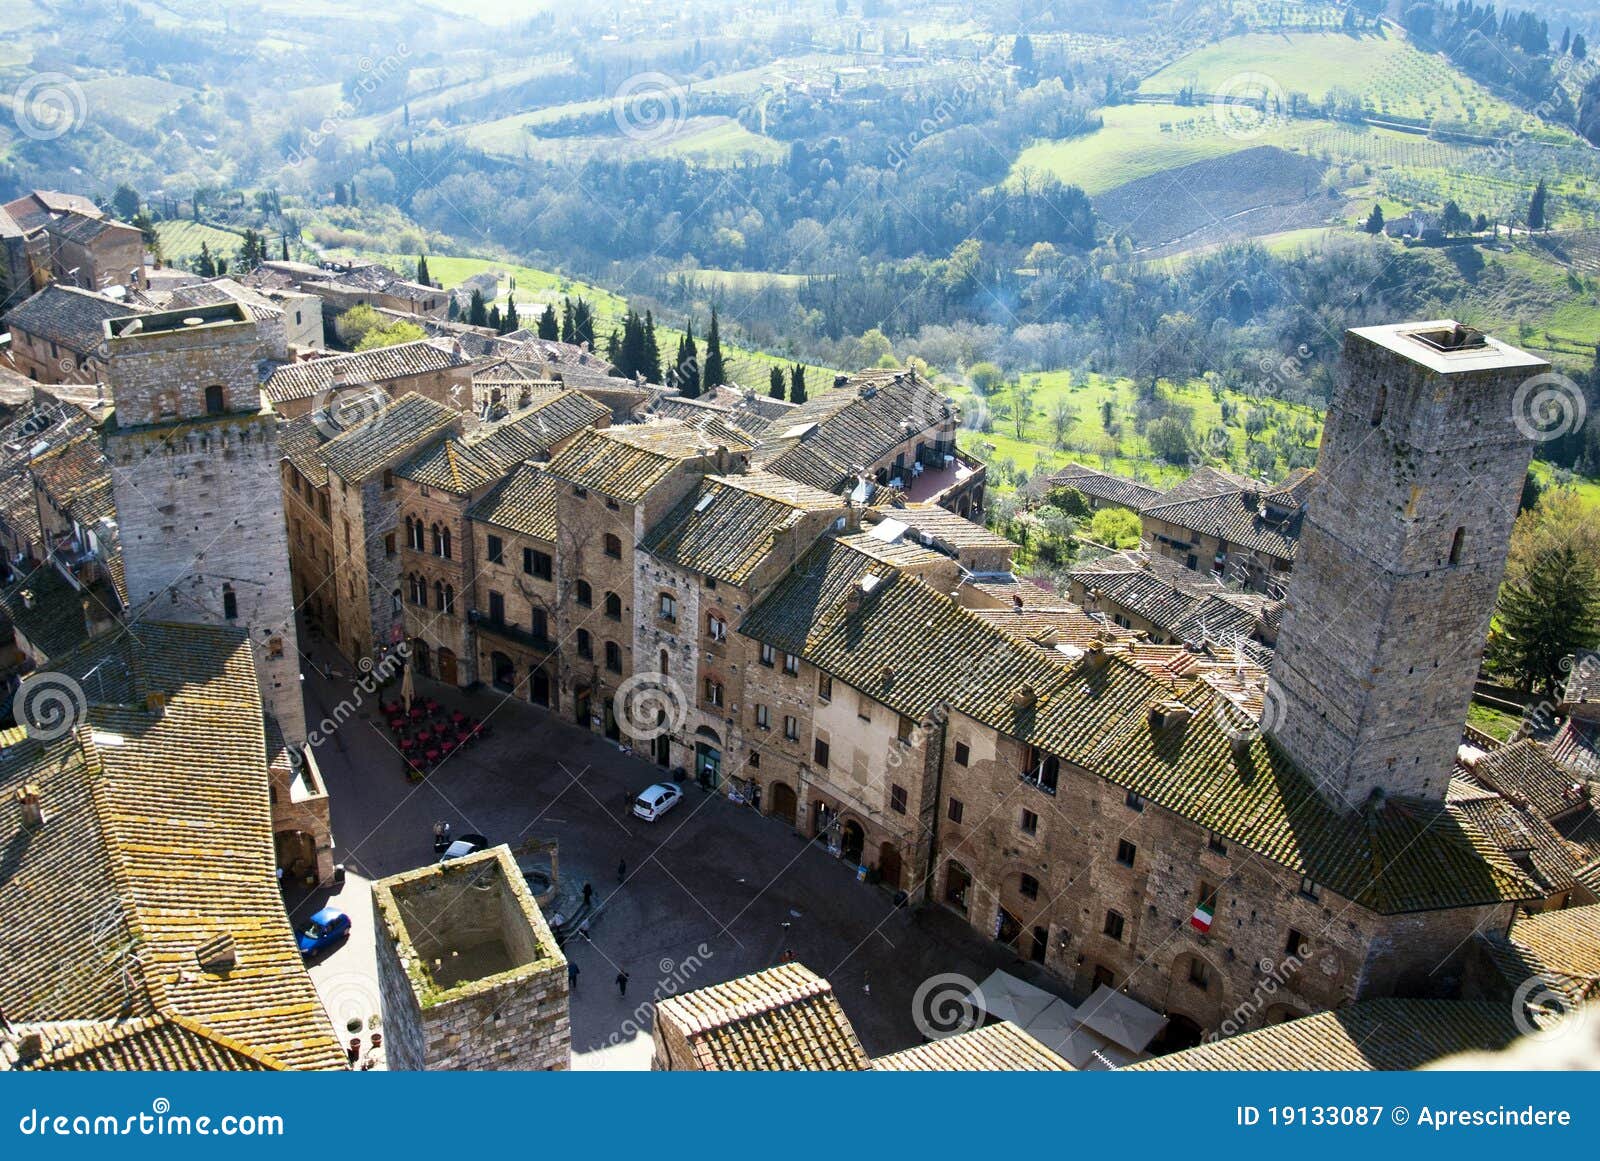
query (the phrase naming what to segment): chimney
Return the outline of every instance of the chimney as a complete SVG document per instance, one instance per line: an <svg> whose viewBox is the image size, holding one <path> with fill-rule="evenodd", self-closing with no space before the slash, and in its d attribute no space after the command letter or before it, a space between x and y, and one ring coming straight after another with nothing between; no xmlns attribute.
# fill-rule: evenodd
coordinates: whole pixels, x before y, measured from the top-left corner
<svg viewBox="0 0 1600 1161"><path fill-rule="evenodd" d="M1192 717L1192 709L1182 701L1170 700L1156 703L1150 707L1148 716L1151 729L1156 732L1163 732L1188 722Z"/></svg>
<svg viewBox="0 0 1600 1161"><path fill-rule="evenodd" d="M167 701L167 697L165 693L157 691L152 691L146 695L145 704L147 712L159 719L164 717Z"/></svg>
<svg viewBox="0 0 1600 1161"><path fill-rule="evenodd" d="M224 973L233 969L238 963L237 949L233 938L228 932L222 932L200 944L195 952L197 962L203 971L214 973Z"/></svg>
<svg viewBox="0 0 1600 1161"><path fill-rule="evenodd" d="M37 830L43 827L45 821L42 809L40 788L38 784L29 782L17 789L14 795L20 809L24 827L30 830Z"/></svg>
<svg viewBox="0 0 1600 1161"><path fill-rule="evenodd" d="M1022 685L1013 694L1011 700L1013 707L1019 710L1025 710L1033 707L1037 701L1037 693L1031 685Z"/></svg>
<svg viewBox="0 0 1600 1161"><path fill-rule="evenodd" d="M1024 611L1024 600L1020 594L1012 594L1011 599L1014 612L1020 614Z"/></svg>
<svg viewBox="0 0 1600 1161"><path fill-rule="evenodd" d="M42 1033L36 1031L22 1033L17 1042L17 1054L19 1062L31 1062L44 1054Z"/></svg>

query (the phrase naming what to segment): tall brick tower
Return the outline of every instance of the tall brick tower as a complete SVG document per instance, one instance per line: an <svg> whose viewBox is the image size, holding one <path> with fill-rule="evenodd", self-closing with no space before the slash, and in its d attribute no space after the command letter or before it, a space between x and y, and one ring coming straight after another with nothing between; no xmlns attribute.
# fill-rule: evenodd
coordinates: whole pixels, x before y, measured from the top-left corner
<svg viewBox="0 0 1600 1161"><path fill-rule="evenodd" d="M1335 805L1358 808L1375 792L1443 800L1459 745L1533 445L1513 416L1520 385L1548 368L1542 360L1447 320L1354 329L1345 335L1339 391L1326 419L1318 465L1319 483L1308 505L1271 676L1264 725Z"/></svg>
<svg viewBox="0 0 1600 1161"><path fill-rule="evenodd" d="M249 633L265 709L278 723L289 745L303 744L306 736L281 488L276 415L264 401L258 378L259 337L256 326L237 303L227 303L108 321L106 376L115 410L101 430L111 468L130 618L234 625Z"/></svg>

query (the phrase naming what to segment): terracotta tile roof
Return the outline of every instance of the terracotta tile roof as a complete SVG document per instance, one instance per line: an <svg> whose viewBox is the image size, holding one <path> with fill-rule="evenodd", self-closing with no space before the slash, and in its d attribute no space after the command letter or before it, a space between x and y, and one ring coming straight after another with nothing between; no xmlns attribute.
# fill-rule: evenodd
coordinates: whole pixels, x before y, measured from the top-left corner
<svg viewBox="0 0 1600 1161"><path fill-rule="evenodd" d="M12 309L7 316L7 324L13 329L56 343L74 353L82 354L94 351L104 338L103 324L106 320L126 317L140 313L123 304L75 287L52 283Z"/></svg>
<svg viewBox="0 0 1600 1161"><path fill-rule="evenodd" d="M549 462L548 471L554 477L624 502L635 503L684 460L714 455L719 446L726 446L679 422L670 420L612 427L583 433Z"/></svg>
<svg viewBox="0 0 1600 1161"><path fill-rule="evenodd" d="M839 537L840 542L873 559L900 569L914 569L928 566L951 567L949 558L907 539L885 540L871 534L871 530L867 532L846 534Z"/></svg>
<svg viewBox="0 0 1600 1161"><path fill-rule="evenodd" d="M871 1065L829 983L795 962L658 1002L655 1020L682 1034L699 1068L706 1071L863 1071Z"/></svg>
<svg viewBox="0 0 1600 1161"><path fill-rule="evenodd" d="M1485 931L1478 936L1490 958L1510 989L1514 990L1530 978L1537 976L1570 1004L1579 1004L1600 995L1600 904L1517 916L1509 932Z"/></svg>
<svg viewBox="0 0 1600 1161"><path fill-rule="evenodd" d="M658 417L676 419L696 427L716 424L716 431L737 431L745 442L751 444L771 427L772 420L741 404L715 404L702 398L688 399L670 395L663 395L652 402L649 409L651 414Z"/></svg>
<svg viewBox="0 0 1600 1161"><path fill-rule="evenodd" d="M1203 464L1194 470L1187 478L1164 493L1156 503L1170 503L1189 500L1231 492L1259 490L1262 485L1248 477Z"/></svg>
<svg viewBox="0 0 1600 1161"><path fill-rule="evenodd" d="M502 473L498 462L457 437L451 436L429 444L394 468L394 475L422 485L455 494L467 494L499 479Z"/></svg>
<svg viewBox="0 0 1600 1161"><path fill-rule="evenodd" d="M1581 780L1573 771L1558 764L1544 745L1533 738L1525 738L1502 746L1478 759L1472 766L1473 777L1513 801L1526 804L1546 819L1552 819L1585 806L1589 800Z"/></svg>
<svg viewBox="0 0 1600 1161"><path fill-rule="evenodd" d="M774 423L757 446L753 462L764 468L837 494L846 484L854 486L858 470L869 470L905 440L944 421L949 406L942 395L912 371L863 371L838 388L823 389Z"/></svg>
<svg viewBox="0 0 1600 1161"><path fill-rule="evenodd" d="M1413 1070L1446 1056L1466 1051L1503 1048L1521 1036L1508 1003L1443 1000L1378 999L1360 1002L1338 1010L1309 1016L1131 1065L1123 1071L1332 1071Z"/></svg>
<svg viewBox="0 0 1600 1161"><path fill-rule="evenodd" d="M1575 718L1568 718L1547 744L1549 756L1556 762L1573 769L1591 778L1600 778L1600 722L1581 721Z"/></svg>
<svg viewBox="0 0 1600 1161"><path fill-rule="evenodd" d="M324 443L317 453L330 470L348 482L362 482L410 449L416 448L456 427L461 420L460 412L415 393L407 393L364 421Z"/></svg>
<svg viewBox="0 0 1600 1161"><path fill-rule="evenodd" d="M1070 1064L1015 1024L1004 1021L938 1040L900 1052L876 1058L871 1065L878 1071L928 1072L933 1071L1074 1071Z"/></svg>
<svg viewBox="0 0 1600 1161"><path fill-rule="evenodd" d="M19 728L0 734L0 833L15 835L23 828L15 790L28 782L39 786L46 824L17 853L18 863L0 881L0 911L12 919L0 932L7 972L0 976L0 1007L13 1022L112 1021L126 1016L182 1018L293 1068L339 1068L344 1064L331 1025L301 961L277 886L267 771L266 736L250 644L241 632L208 626L140 622L100 637L51 665L78 683L88 702L86 723L56 740L31 739ZM157 692L168 697L160 712L148 710L146 697ZM231 952L235 966L219 967L223 950Z"/></svg>
<svg viewBox="0 0 1600 1161"><path fill-rule="evenodd" d="M27 470L13 468L0 477L0 520L23 544L37 544L43 539L33 481Z"/></svg>
<svg viewBox="0 0 1600 1161"><path fill-rule="evenodd" d="M324 413L310 412L293 419L281 426L279 432L279 451L305 477L318 487L327 485L327 467L320 455L320 449L327 439L328 419Z"/></svg>
<svg viewBox="0 0 1600 1161"><path fill-rule="evenodd" d="M1035 647L1053 658L1077 655L1071 651L1081 650L1109 634L1114 637L1129 637L1129 633L1089 615L1077 606L1067 603L1053 607L1045 606L1004 609L974 609L973 614L1004 632Z"/></svg>
<svg viewBox="0 0 1600 1161"><path fill-rule="evenodd" d="M1214 673L1181 650L1131 652L1121 645L1091 652L1081 661L1053 660L918 580L862 553L858 537L824 539L742 622L741 633L792 653L901 713L918 719L942 704L1138 794L1377 912L1392 913L1534 898L1539 891L1455 808L1394 798L1375 813L1335 810L1273 745L1259 737L1238 755L1227 731L1238 697ZM1152 728L1151 707L1178 698L1193 715L1179 728Z"/></svg>
<svg viewBox="0 0 1600 1161"><path fill-rule="evenodd" d="M1072 462L1064 468L1040 480L1043 487L1035 490L1046 493L1056 488L1068 487L1090 497L1137 511L1146 505L1160 501L1164 497L1161 490L1127 478Z"/></svg>
<svg viewBox="0 0 1600 1161"><path fill-rule="evenodd" d="M88 639L88 628L83 607L87 594L72 585L49 563L44 563L0 592L0 608L11 625L26 636L29 643L51 660L69 652Z"/></svg>
<svg viewBox="0 0 1600 1161"><path fill-rule="evenodd" d="M16 1026L12 1035L0 1035L0 1071L10 1068L22 1071L280 1071L285 1065L257 1049L211 1030L199 1022L172 1013L105 1021L67 1021ZM29 1035L38 1035L38 1053L24 1058L20 1053Z"/></svg>
<svg viewBox="0 0 1600 1161"><path fill-rule="evenodd" d="M1298 513L1284 520L1271 519L1261 514L1259 494L1255 492L1232 491L1194 499L1174 501L1170 498L1145 506L1140 515L1225 541L1231 547L1241 547L1283 559L1293 559L1297 545L1301 519Z"/></svg>
<svg viewBox="0 0 1600 1161"><path fill-rule="evenodd" d="M1548 895L1571 889L1581 866L1576 852L1547 820L1535 813L1518 807L1498 795L1478 796L1462 799L1452 794L1452 800L1468 820Z"/></svg>
<svg viewBox="0 0 1600 1161"><path fill-rule="evenodd" d="M114 519L116 514L111 492L111 467L105 456L97 433L87 431L32 458L31 469L40 486L68 516L91 528L101 519Z"/></svg>
<svg viewBox="0 0 1600 1161"><path fill-rule="evenodd" d="M449 344L423 339L369 351L329 356L281 366L271 374L264 387L269 400L278 403L309 399L335 388L337 374L342 374L344 384L379 383L466 366L469 360L453 351Z"/></svg>
<svg viewBox="0 0 1600 1161"><path fill-rule="evenodd" d="M756 473L748 476L705 477L678 505L646 534L642 548L667 563L737 585L744 585L773 550L778 539L801 522L806 512L844 510L841 498L772 474Z"/></svg>
<svg viewBox="0 0 1600 1161"><path fill-rule="evenodd" d="M953 554L965 549L1017 551L1017 545L982 525L932 503L922 503L896 507L879 507L870 509L868 514L886 520L893 520L907 525L925 545Z"/></svg>
<svg viewBox="0 0 1600 1161"><path fill-rule="evenodd" d="M553 544L557 532L556 511L556 482L540 465L526 464L518 467L468 510L468 519L487 523Z"/></svg>
<svg viewBox="0 0 1600 1161"><path fill-rule="evenodd" d="M547 459L555 446L609 418L610 410L579 392L560 390L535 397L528 407L511 413L476 433L471 439L474 449L505 469L522 461Z"/></svg>
<svg viewBox="0 0 1600 1161"><path fill-rule="evenodd" d="M1132 551L1113 554L1084 564L1068 573L1071 580L1102 596L1098 612L1106 612L1107 602L1148 621L1164 634L1187 643L1228 642L1237 637L1250 637L1260 632L1282 604L1265 596L1239 592L1212 581L1159 554Z"/></svg>

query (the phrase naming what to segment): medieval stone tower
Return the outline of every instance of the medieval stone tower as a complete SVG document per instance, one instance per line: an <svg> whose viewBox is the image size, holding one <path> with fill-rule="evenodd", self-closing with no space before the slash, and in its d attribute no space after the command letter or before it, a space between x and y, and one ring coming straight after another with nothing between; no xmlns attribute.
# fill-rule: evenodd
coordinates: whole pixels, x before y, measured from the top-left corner
<svg viewBox="0 0 1600 1161"><path fill-rule="evenodd" d="M108 323L106 376L115 410L102 429L106 455L110 461L131 620L168 620L235 625L249 634L266 711L276 718L289 745L303 744L306 734L281 491L276 414L264 403L257 372L259 340L255 324L236 303L135 316Z"/></svg>
<svg viewBox="0 0 1600 1161"><path fill-rule="evenodd" d="M1513 416L1520 385L1548 367L1542 360L1447 320L1355 329L1346 334L1339 390L1326 419L1317 470L1319 482L1308 506L1269 686L1265 726L1332 803L1347 808L1361 807L1374 793L1443 799L1461 737L1533 445Z"/></svg>

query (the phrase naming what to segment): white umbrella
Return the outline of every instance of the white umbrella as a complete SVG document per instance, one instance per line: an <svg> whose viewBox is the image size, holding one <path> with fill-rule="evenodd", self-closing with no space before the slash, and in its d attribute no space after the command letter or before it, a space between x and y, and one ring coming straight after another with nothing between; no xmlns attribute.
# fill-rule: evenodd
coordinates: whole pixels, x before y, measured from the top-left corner
<svg viewBox="0 0 1600 1161"><path fill-rule="evenodd" d="M412 666L408 660L403 669L401 698L407 714L410 712L415 695Z"/></svg>

